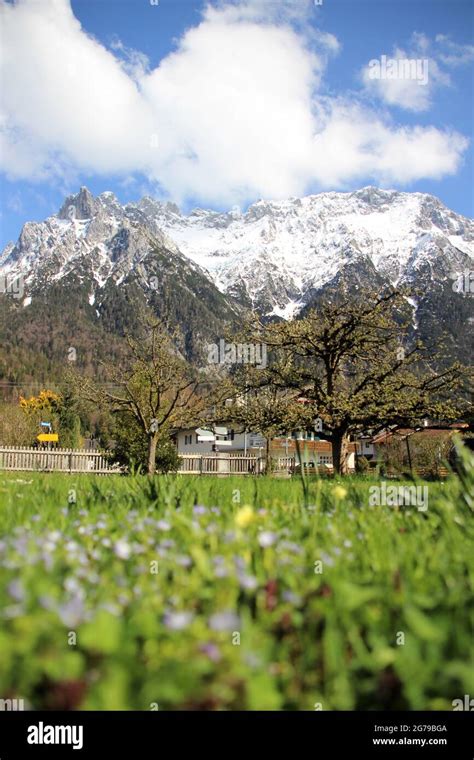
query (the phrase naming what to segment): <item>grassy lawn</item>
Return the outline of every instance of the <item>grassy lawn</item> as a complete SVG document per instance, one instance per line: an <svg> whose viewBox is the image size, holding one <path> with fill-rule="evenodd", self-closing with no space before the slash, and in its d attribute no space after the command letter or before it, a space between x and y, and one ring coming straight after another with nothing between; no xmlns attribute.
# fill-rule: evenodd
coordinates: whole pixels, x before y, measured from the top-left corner
<svg viewBox="0 0 474 760"><path fill-rule="evenodd" d="M31 709L309 709L452 709L452 700L474 693L473 633L474 535L472 506L474 473L470 463L463 483L455 476L444 482L427 483L430 504L425 512L413 507L370 506L369 488L378 482L360 477L309 482L305 500L300 482L262 478L108 477L0 473L0 698L23 698Z"/></svg>

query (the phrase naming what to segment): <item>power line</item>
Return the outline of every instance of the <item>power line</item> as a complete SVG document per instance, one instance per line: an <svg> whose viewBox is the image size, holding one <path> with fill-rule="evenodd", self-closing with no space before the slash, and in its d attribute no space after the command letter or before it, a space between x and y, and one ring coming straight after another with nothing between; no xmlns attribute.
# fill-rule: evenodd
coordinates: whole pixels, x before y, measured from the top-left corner
<svg viewBox="0 0 474 760"><path fill-rule="evenodd" d="M16 383L8 381L4 381L0 380L0 388L3 387L21 388L24 387L37 387L44 388L46 385L51 386L58 386L68 384L64 381L45 381L41 383L35 382L24 381L23 383ZM120 387L121 383L103 382L94 382L94 385L97 386Z"/></svg>

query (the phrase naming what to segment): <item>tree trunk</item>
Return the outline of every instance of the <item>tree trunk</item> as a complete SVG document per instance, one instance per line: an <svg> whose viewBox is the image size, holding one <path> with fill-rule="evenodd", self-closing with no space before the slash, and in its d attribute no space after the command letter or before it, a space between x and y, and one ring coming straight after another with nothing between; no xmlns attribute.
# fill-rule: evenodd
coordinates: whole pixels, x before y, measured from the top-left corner
<svg viewBox="0 0 474 760"><path fill-rule="evenodd" d="M333 467L335 473L345 475L348 471L348 442L349 442L347 434L340 432L333 433L332 442Z"/></svg>
<svg viewBox="0 0 474 760"><path fill-rule="evenodd" d="M265 475L269 475L271 471L271 463L270 446L270 442L271 438L268 436L266 439L265 460Z"/></svg>
<svg viewBox="0 0 474 760"><path fill-rule="evenodd" d="M156 452L158 436L156 433L148 436L148 461L147 470L149 475L154 475L156 470Z"/></svg>

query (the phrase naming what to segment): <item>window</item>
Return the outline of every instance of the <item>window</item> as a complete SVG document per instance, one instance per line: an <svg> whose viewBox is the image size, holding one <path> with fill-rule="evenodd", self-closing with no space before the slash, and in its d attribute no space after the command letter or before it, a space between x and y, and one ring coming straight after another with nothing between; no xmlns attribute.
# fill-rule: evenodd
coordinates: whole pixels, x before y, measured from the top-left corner
<svg viewBox="0 0 474 760"><path fill-rule="evenodd" d="M198 438L198 434L196 434L195 438L196 438L195 442L196 444L199 443Z"/></svg>
<svg viewBox="0 0 474 760"><path fill-rule="evenodd" d="M319 463L322 464L332 464L332 456L328 455L319 455Z"/></svg>

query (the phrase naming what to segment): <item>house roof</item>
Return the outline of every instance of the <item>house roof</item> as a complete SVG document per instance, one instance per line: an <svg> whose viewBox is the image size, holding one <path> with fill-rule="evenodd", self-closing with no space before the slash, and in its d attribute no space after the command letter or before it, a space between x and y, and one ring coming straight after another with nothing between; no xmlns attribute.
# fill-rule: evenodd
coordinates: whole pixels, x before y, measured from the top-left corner
<svg viewBox="0 0 474 760"><path fill-rule="evenodd" d="M300 447L302 451L332 454L332 444L330 441L322 440L302 440L300 443ZM287 446L286 440L274 438L272 441L271 447L273 450L278 449L284 452ZM349 442L347 446L348 453L356 452L356 442ZM288 439L288 447L292 452L297 449L294 439Z"/></svg>
<svg viewBox="0 0 474 760"><path fill-rule="evenodd" d="M463 424L458 426L432 427L427 427L416 430L413 428L400 428L394 431L383 431L379 433L372 438L372 444L383 445L392 438L396 438L403 439L414 434L429 437L434 437L454 432L467 426Z"/></svg>

